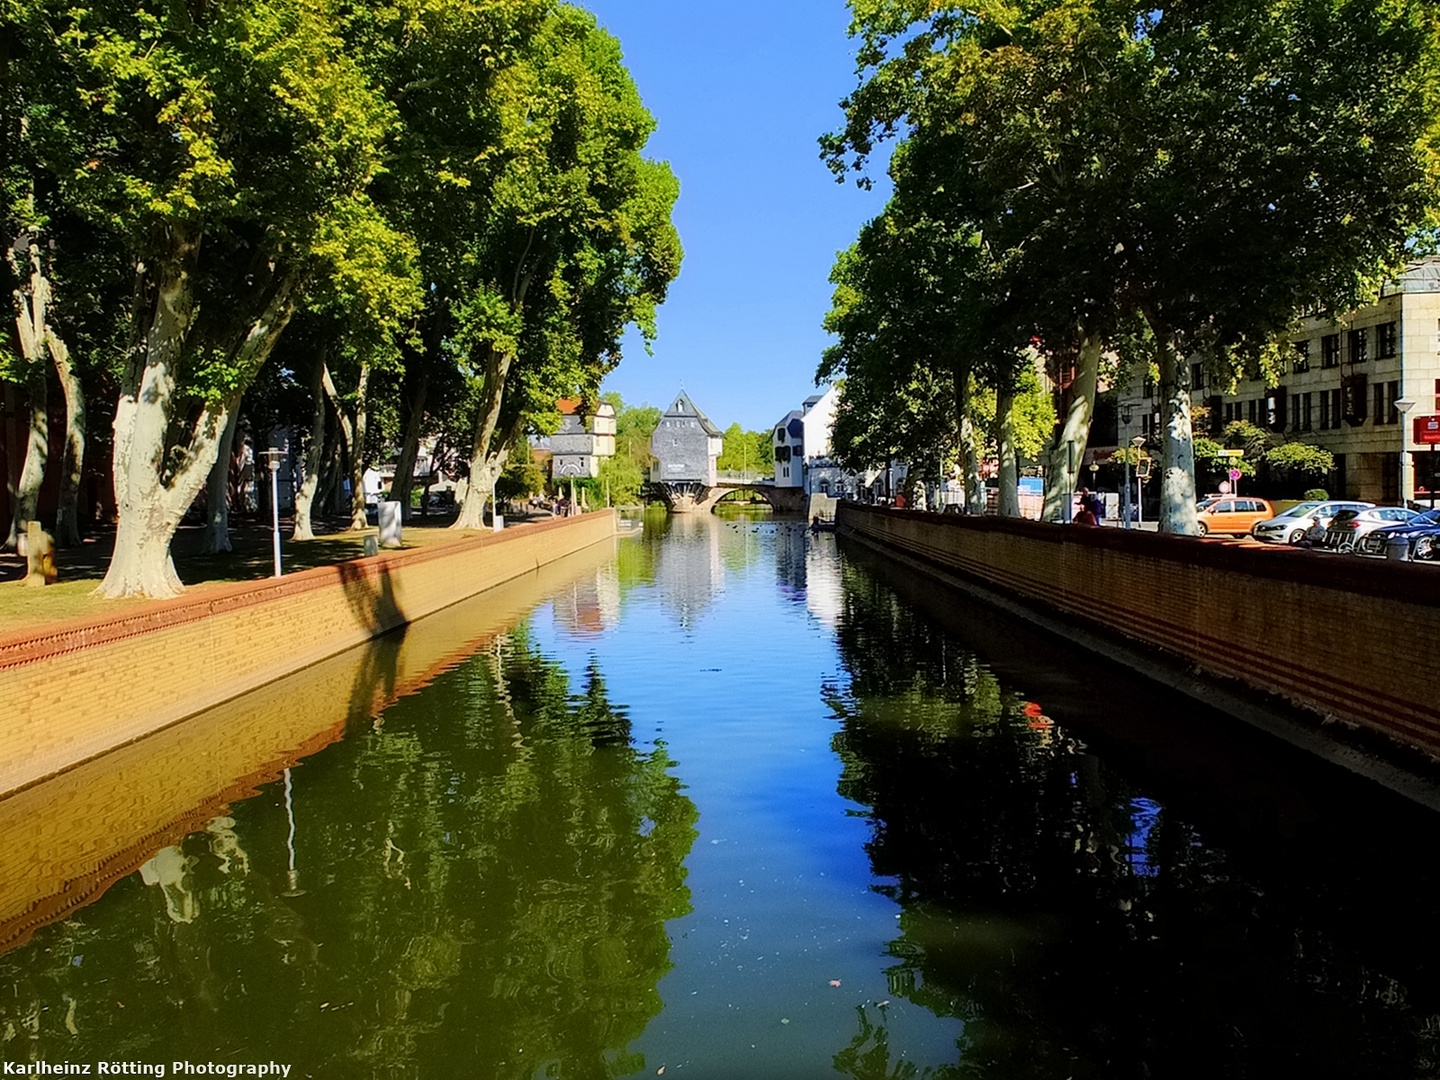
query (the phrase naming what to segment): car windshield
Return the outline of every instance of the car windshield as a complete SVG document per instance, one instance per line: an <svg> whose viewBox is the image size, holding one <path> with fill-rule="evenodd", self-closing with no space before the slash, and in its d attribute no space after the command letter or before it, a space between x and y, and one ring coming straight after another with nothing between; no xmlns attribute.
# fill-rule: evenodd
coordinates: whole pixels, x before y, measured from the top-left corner
<svg viewBox="0 0 1440 1080"><path fill-rule="evenodd" d="M1440 508L1425 511L1418 514L1410 520L1410 524L1433 523L1440 523Z"/></svg>
<svg viewBox="0 0 1440 1080"><path fill-rule="evenodd" d="M1322 505L1321 501L1310 501L1303 502L1289 509L1279 516L1281 517L1294 518L1305 516L1312 510Z"/></svg>
<svg viewBox="0 0 1440 1080"><path fill-rule="evenodd" d="M1197 505L1197 510L1203 510L1213 505L1219 501L1219 497L1209 497L1200 501Z"/></svg>
<svg viewBox="0 0 1440 1080"><path fill-rule="evenodd" d="M1342 524L1360 516L1361 511L1355 510L1341 510L1336 513L1332 519L1332 526Z"/></svg>

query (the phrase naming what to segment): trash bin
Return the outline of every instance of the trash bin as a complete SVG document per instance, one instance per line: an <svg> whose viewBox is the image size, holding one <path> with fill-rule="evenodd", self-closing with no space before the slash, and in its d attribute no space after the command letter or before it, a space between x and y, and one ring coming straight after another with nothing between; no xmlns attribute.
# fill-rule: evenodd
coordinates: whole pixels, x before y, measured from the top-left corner
<svg viewBox="0 0 1440 1080"><path fill-rule="evenodd" d="M1410 561L1409 541L1400 535L1388 538L1386 545L1386 559L1394 561Z"/></svg>
<svg viewBox="0 0 1440 1080"><path fill-rule="evenodd" d="M402 504L398 501L385 500L377 503L377 516L380 546L387 548L400 547L402 542Z"/></svg>

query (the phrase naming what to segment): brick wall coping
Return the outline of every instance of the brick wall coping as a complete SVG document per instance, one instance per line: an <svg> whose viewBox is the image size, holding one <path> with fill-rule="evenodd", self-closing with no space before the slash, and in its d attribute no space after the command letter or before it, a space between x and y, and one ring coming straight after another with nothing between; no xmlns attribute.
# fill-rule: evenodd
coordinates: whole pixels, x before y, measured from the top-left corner
<svg viewBox="0 0 1440 1080"><path fill-rule="evenodd" d="M497 533L491 532L400 551L383 551L376 555L327 566L322 566L257 582L241 582L199 587L193 592L173 599L149 602L120 612L63 621L38 628L0 634L0 671L77 650L100 645L309 592L355 582L377 580L392 570L534 537L543 532L563 528L576 518L557 518L547 521L508 527Z"/></svg>
<svg viewBox="0 0 1440 1080"><path fill-rule="evenodd" d="M1113 527L1089 527L987 515L941 514L844 502L842 513L924 518L926 524L957 530L1024 537L1028 540L1137 555L1158 561L1178 563L1346 592L1358 592L1370 597L1440 605L1440 570L1405 562L1338 556L1332 552L1315 551L1279 545L1219 541Z"/></svg>

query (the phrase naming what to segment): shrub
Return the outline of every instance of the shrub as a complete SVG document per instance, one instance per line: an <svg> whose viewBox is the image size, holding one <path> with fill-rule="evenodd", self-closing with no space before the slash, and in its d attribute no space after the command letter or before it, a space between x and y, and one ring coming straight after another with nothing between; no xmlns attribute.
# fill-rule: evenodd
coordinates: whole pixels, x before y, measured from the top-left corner
<svg viewBox="0 0 1440 1080"><path fill-rule="evenodd" d="M1305 491L1302 497L1305 500L1329 500L1328 492L1324 489L1318 488L1312 488Z"/></svg>

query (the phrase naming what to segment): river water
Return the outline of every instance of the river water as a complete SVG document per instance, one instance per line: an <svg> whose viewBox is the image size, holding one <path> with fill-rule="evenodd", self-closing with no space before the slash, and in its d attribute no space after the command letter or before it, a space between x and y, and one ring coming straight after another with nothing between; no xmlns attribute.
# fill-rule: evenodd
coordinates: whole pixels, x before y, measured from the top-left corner
<svg viewBox="0 0 1440 1080"><path fill-rule="evenodd" d="M658 518L541 602L430 664L416 691L369 655L334 734L260 776L252 798L232 793L135 855L138 865L0 955L0 1054L6 1064L70 1062L137 1075L277 1062L295 1076L453 1078L594 1077L861 1078L1440 1077L1435 816L1082 653L794 522L741 516ZM322 711L283 687L261 710L269 716ZM132 781L105 798L143 800L164 781ZM42 833L67 797L26 815ZM494 620L471 602L451 622ZM83 812L101 830L115 807Z"/></svg>

